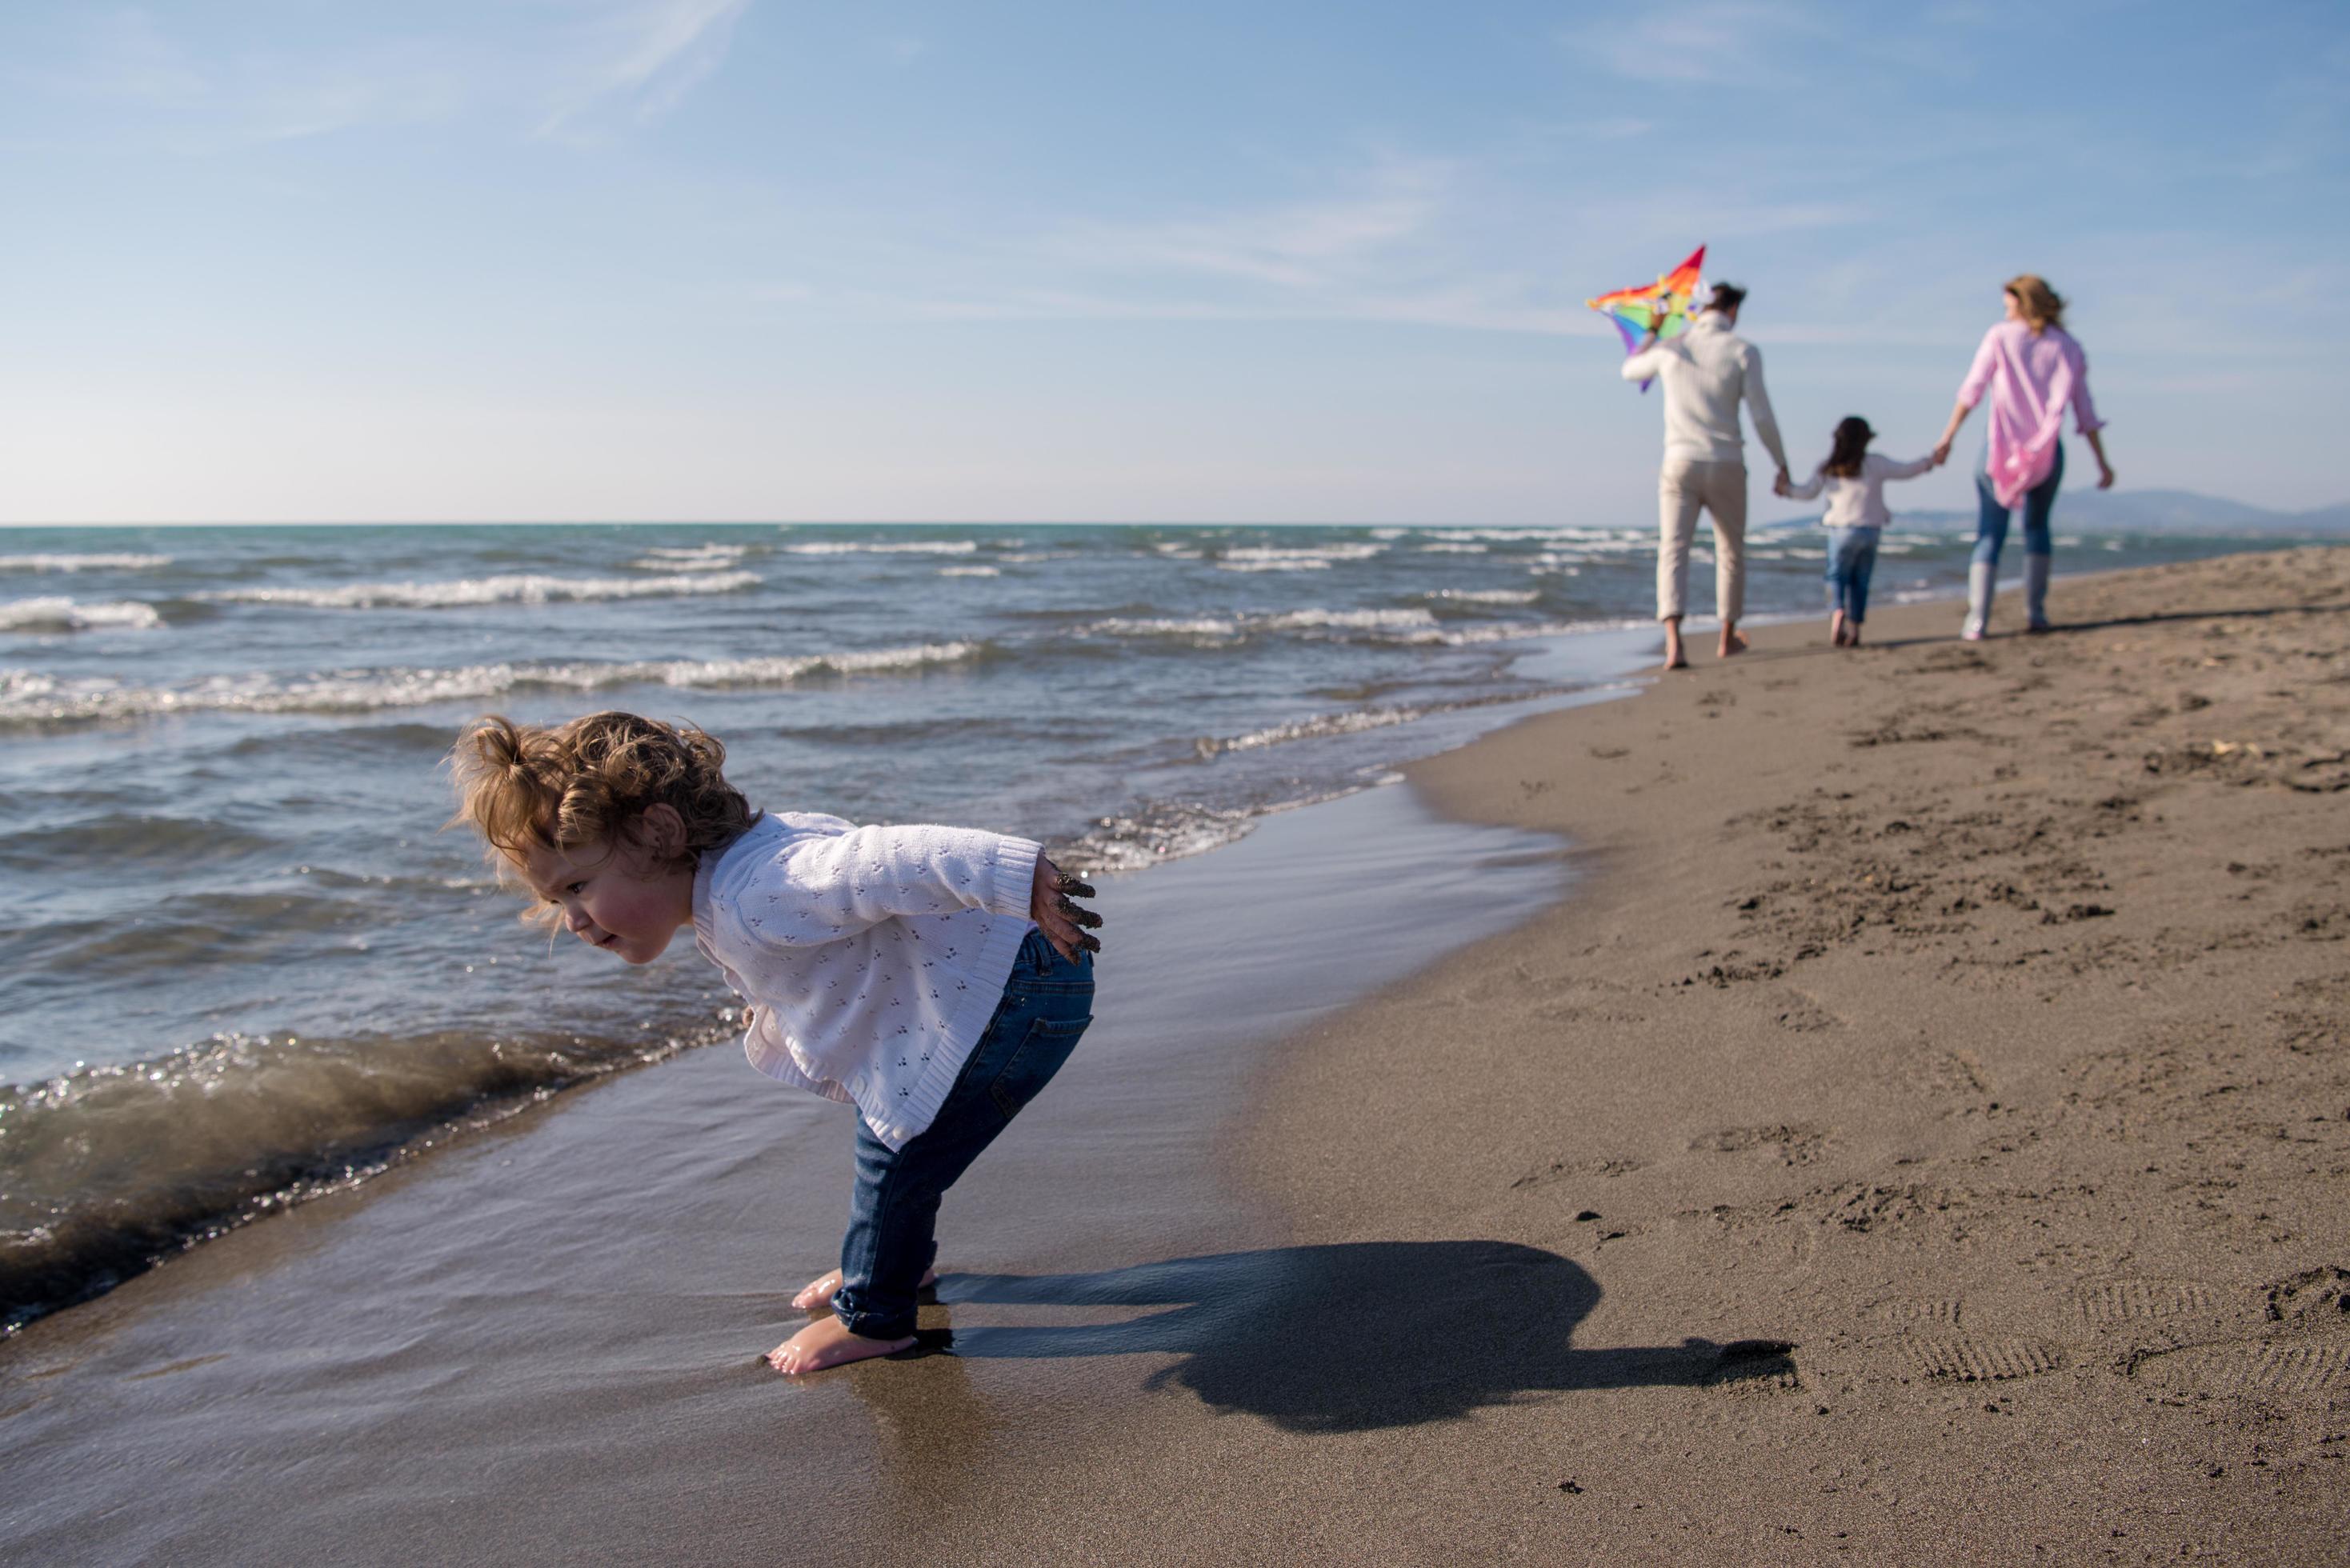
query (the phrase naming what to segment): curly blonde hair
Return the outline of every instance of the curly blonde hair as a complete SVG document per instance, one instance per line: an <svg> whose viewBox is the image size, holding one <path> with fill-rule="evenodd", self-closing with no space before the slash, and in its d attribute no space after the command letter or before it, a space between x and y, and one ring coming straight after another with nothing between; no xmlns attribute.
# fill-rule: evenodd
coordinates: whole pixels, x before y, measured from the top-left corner
<svg viewBox="0 0 2350 1568"><path fill-rule="evenodd" d="M532 847L566 851L599 841L618 844L656 804L673 807L686 825L683 849L664 869L689 869L704 852L724 847L754 823L759 815L723 776L724 745L697 726L671 724L619 711L579 717L559 726L525 726L494 714L480 721L459 739L449 758L460 805L449 826L465 823L483 835L488 857L505 879Z"/></svg>
<svg viewBox="0 0 2350 1568"><path fill-rule="evenodd" d="M2042 276L2024 273L2012 278L2003 286L2005 293L2016 300L2023 319L2035 335L2051 327L2062 328L2065 302Z"/></svg>

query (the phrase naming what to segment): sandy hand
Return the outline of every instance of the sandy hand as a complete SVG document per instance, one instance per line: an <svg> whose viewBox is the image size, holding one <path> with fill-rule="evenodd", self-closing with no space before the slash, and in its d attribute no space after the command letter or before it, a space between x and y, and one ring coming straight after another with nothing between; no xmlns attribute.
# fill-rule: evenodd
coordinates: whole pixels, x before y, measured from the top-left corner
<svg viewBox="0 0 2350 1568"><path fill-rule="evenodd" d="M1075 898L1097 897L1093 887L1076 877L1063 873L1041 854L1035 863L1030 914L1051 943L1066 958L1075 961L1081 952L1099 952L1101 942L1086 932L1102 926L1101 916L1074 902Z"/></svg>

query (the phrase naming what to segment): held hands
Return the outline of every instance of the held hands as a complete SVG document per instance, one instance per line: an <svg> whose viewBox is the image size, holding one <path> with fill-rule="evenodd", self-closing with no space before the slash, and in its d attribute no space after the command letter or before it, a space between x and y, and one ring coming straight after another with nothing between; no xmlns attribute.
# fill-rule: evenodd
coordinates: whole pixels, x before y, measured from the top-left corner
<svg viewBox="0 0 2350 1568"><path fill-rule="evenodd" d="M1029 914L1055 948L1066 958L1075 961L1081 952L1099 952L1100 942L1086 931L1102 926L1101 916L1076 904L1072 898L1097 898L1096 890L1083 880L1062 873L1042 855L1036 858Z"/></svg>
<svg viewBox="0 0 2350 1568"><path fill-rule="evenodd" d="M1951 437L1945 435L1932 450L1931 456L1933 465L1938 468L1945 464L1949 460L1953 443Z"/></svg>
<svg viewBox="0 0 2350 1568"><path fill-rule="evenodd" d="M1774 478L1773 486L1774 494L1782 498L1792 498L1792 485L1790 476L1786 470L1780 469Z"/></svg>

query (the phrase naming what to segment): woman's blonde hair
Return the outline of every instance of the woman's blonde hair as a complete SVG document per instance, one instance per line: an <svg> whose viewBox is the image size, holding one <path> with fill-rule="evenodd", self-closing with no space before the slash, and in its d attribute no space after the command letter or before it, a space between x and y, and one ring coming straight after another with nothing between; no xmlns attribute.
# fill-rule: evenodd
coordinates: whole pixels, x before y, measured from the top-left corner
<svg viewBox="0 0 2350 1568"><path fill-rule="evenodd" d="M660 804L675 809L686 826L682 848L667 869L690 868L703 852L728 845L757 819L744 796L723 779L723 744L698 727L669 724L625 712L607 711L551 727L519 725L501 716L487 716L461 736L449 758L460 805L450 824L467 823L484 836L492 863L507 873L534 847L566 851L599 841L619 844L649 808Z"/></svg>
<svg viewBox="0 0 2350 1568"><path fill-rule="evenodd" d="M2023 318L2035 334L2051 327L2062 327L2065 302L2039 275L2024 274L2016 276L2004 285L2004 292L2017 301Z"/></svg>

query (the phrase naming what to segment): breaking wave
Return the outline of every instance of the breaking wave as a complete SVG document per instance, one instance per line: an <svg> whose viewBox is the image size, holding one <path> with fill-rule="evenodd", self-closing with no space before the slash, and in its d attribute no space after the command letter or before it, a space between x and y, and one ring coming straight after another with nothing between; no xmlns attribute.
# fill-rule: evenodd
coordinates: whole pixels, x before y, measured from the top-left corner
<svg viewBox="0 0 2350 1568"><path fill-rule="evenodd" d="M333 1040L225 1036L153 1060L80 1068L42 1083L0 1091L0 1334L42 1314L104 1292L169 1253L316 1195L358 1184L462 1124L491 1122L586 1078L650 1062L733 1033L724 1013L623 1040L588 1040L568 1033L500 1038L466 1031Z"/></svg>
<svg viewBox="0 0 2350 1568"><path fill-rule="evenodd" d="M785 545L785 551L795 555L816 556L855 555L937 555L958 556L974 554L979 547L976 541L916 541L896 542L856 541L827 541Z"/></svg>
<svg viewBox="0 0 2350 1568"><path fill-rule="evenodd" d="M592 601L728 593L756 586L761 580L755 573L734 571L621 578L573 578L536 575L514 575L448 581L358 584L331 588L265 587L219 590L197 597L216 601L331 608L440 608L504 603L533 604L563 601Z"/></svg>
<svg viewBox="0 0 2350 1568"><path fill-rule="evenodd" d="M40 597L0 603L0 631L76 631L103 628L160 628L164 621L153 606L136 600L83 604L66 597Z"/></svg>
<svg viewBox="0 0 2350 1568"><path fill-rule="evenodd" d="M138 570L156 568L171 565L172 557L161 555L129 553L35 553L0 556L0 571L36 573L71 573L88 570Z"/></svg>
<svg viewBox="0 0 2350 1568"><path fill-rule="evenodd" d="M463 701L479 701L531 690L599 691L639 684L711 689L783 686L814 676L885 673L960 662L983 654L984 642L954 642L856 651L735 659L487 664L442 669L402 669L338 672L286 680L265 676L223 677L171 687L130 686L105 680L64 679L21 670L0 670L0 726L58 724L204 711L280 712L356 712Z"/></svg>

